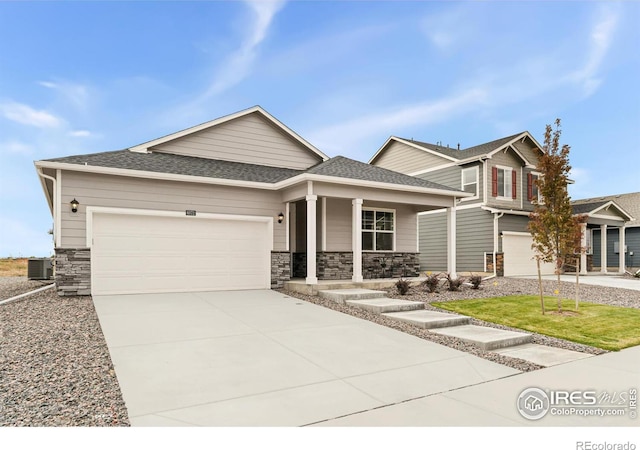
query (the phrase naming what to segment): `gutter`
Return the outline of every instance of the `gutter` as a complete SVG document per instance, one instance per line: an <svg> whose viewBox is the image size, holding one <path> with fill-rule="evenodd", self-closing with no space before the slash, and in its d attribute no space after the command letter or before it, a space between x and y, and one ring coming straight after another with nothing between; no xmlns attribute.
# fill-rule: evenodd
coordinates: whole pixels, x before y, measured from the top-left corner
<svg viewBox="0 0 640 450"><path fill-rule="evenodd" d="M56 203L56 197L57 181L54 177L47 175L43 173L43 168L36 166L39 177L41 177L42 183L46 194L46 183L42 179L49 179L52 183L52 196L50 205L53 218L54 226L54 247L57 247L59 244L57 224L57 217L59 213Z"/></svg>

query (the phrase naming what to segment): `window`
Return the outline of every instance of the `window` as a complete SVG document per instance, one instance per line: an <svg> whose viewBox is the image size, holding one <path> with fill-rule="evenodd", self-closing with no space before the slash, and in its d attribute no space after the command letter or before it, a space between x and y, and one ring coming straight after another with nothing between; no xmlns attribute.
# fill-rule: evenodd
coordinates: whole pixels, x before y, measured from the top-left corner
<svg viewBox="0 0 640 450"><path fill-rule="evenodd" d="M475 198L478 198L478 183L479 173L478 166L474 166L476 167L471 167L462 169L462 190L470 193L474 194L474 197L462 199L467 200Z"/></svg>
<svg viewBox="0 0 640 450"><path fill-rule="evenodd" d="M394 236L395 212L387 210L362 210L362 249L366 251L393 251L394 247Z"/></svg>
<svg viewBox="0 0 640 450"><path fill-rule="evenodd" d="M538 203L542 203L542 200L537 182L540 178L541 174L536 172L532 172L527 175L528 181L527 185L528 201L535 201Z"/></svg>
<svg viewBox="0 0 640 450"><path fill-rule="evenodd" d="M509 167L492 167L492 191L493 197L499 197L503 199L516 199L516 171Z"/></svg>

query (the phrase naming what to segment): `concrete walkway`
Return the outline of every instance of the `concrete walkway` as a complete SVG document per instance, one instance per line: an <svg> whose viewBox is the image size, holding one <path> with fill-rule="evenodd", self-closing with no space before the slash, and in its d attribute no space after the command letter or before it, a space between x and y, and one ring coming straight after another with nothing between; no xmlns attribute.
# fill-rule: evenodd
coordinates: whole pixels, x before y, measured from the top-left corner
<svg viewBox="0 0 640 450"><path fill-rule="evenodd" d="M371 412L409 400L457 390L518 374L516 370L385 327L271 291L239 291L230 292L193 293L94 297L94 303L110 352L132 425L137 426L295 426L323 423L343 416L359 425L376 424L378 419L369 419ZM501 415L478 416L478 423L500 425L506 421ZM447 417L448 411L437 408L424 416ZM462 424L452 417L449 425ZM511 409L516 397L509 399Z"/></svg>
<svg viewBox="0 0 640 450"><path fill-rule="evenodd" d="M637 416L640 406L631 409L629 399L640 391L640 346L514 376L418 399L323 422L317 426L523 426L533 426L638 427L640 422ZM573 406L574 411L564 405L551 405L546 415L538 420L529 420L520 415L516 406L518 398L523 391L534 386L545 391L594 391L598 401L597 407L586 410L592 411L599 408L605 415L580 416L577 410L585 411L582 406ZM624 415L614 416L606 413L614 410L623 411ZM608 401L600 400L607 395L611 397Z"/></svg>
<svg viewBox="0 0 640 450"><path fill-rule="evenodd" d="M640 290L640 279L618 276L610 274L606 275L589 274L585 276L580 276L579 280L580 284L593 285L616 288L619 288L635 290ZM576 279L575 274L570 275L561 275L561 280L574 283ZM551 280L555 281L558 278L554 275L546 275L542 277L545 280ZM533 279L537 279L537 276L522 276L513 278Z"/></svg>

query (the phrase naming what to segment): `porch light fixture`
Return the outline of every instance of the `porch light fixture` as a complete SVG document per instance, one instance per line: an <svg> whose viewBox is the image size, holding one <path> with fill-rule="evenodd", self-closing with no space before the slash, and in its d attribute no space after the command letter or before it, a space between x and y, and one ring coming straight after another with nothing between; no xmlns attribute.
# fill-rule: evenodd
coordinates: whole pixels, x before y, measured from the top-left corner
<svg viewBox="0 0 640 450"><path fill-rule="evenodd" d="M70 203L71 207L71 211L74 213L76 213L78 210L79 202L74 198Z"/></svg>
<svg viewBox="0 0 640 450"><path fill-rule="evenodd" d="M278 223L282 223L284 219L284 215L281 211L278 216Z"/></svg>

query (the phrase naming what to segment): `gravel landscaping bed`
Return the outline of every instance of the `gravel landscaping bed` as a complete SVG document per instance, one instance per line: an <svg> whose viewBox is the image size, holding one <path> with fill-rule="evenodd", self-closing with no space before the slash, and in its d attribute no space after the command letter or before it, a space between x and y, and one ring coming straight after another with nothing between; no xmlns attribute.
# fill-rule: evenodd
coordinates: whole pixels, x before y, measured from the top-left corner
<svg viewBox="0 0 640 450"><path fill-rule="evenodd" d="M90 297L60 297L52 290L46 290L0 307L0 426L129 426L128 417L107 347ZM7 298L17 294L28 285L24 278L13 277L13 282L6 278L0 278L0 292ZM41 282L33 288L41 287Z"/></svg>
<svg viewBox="0 0 640 450"><path fill-rule="evenodd" d="M289 291L282 291L284 294L383 325L434 342L472 354L488 360L502 364L525 372L539 369L543 367L526 361L501 355L490 351L484 351L459 339L435 334L427 330L409 324L403 323L357 308L338 304L330 300ZM447 311L431 306L431 302L442 302L465 299L490 298L511 295L537 295L539 291L538 281L534 279L498 278L484 281L479 290L474 290L465 284L458 292L447 291L443 286L437 293L428 293L420 287L412 287L404 297L398 293L395 287L387 289L387 297L415 301L423 301L426 309L455 314L455 312ZM634 308L640 308L640 291L581 284L579 292L581 301ZM607 353L606 350L526 331L532 335L532 343L597 355ZM517 329L472 318L470 323L474 325L486 326L505 330L524 331ZM563 298L574 299L575 283L561 282ZM558 283L554 281L543 280L543 291L545 295L553 295Z"/></svg>
<svg viewBox="0 0 640 450"><path fill-rule="evenodd" d="M0 277L0 301L8 299L21 294L26 293L52 283L54 281L42 280L30 280L26 277Z"/></svg>

